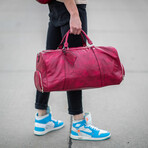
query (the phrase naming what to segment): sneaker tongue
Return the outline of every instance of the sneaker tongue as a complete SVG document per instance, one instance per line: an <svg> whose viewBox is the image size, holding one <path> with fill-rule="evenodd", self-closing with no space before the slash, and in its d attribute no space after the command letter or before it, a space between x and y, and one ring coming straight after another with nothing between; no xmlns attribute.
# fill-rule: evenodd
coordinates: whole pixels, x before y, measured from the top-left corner
<svg viewBox="0 0 148 148"><path fill-rule="evenodd" d="M85 116L84 117L87 125L91 125L92 124L91 115L90 113L85 113Z"/></svg>

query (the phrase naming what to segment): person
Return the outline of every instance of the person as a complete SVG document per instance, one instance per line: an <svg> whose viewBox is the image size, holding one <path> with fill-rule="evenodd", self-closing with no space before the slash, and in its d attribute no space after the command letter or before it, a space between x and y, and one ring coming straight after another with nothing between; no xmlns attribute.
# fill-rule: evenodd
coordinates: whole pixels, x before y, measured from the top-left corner
<svg viewBox="0 0 148 148"><path fill-rule="evenodd" d="M46 46L46 50L52 49L56 50L66 32L70 29L70 35L68 40L69 44L69 47L77 47L82 46L82 42L80 34L82 28L87 34L87 23L86 4L86 0L55 0L48 4L50 12L49 15L50 19L48 29ZM68 110L69 114L73 116L73 120L70 137L73 139L82 140L80 139L87 140L103 140L107 139L111 137L111 134L107 131L99 129L98 128L93 126L91 122L91 114L89 113L83 113L82 98L82 90L75 90L71 91L67 91L68 106ZM49 132L54 130L61 129L64 125L63 121L53 119L48 105L48 101L50 94L50 92L46 92L42 93L37 90L36 97L35 108L39 110L38 111L35 116L35 121L34 134L37 135L43 135Z"/></svg>

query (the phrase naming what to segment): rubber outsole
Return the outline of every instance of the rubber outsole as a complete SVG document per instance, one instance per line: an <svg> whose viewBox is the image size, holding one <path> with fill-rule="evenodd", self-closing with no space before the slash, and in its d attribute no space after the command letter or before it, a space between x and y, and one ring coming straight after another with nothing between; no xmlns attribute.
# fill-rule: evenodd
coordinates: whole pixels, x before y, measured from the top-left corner
<svg viewBox="0 0 148 148"><path fill-rule="evenodd" d="M99 141L106 140L110 138L111 138L111 133L109 136L102 138L90 138L82 136L75 136L71 134L70 137L75 140L82 140L86 141L84 140L89 141Z"/></svg>

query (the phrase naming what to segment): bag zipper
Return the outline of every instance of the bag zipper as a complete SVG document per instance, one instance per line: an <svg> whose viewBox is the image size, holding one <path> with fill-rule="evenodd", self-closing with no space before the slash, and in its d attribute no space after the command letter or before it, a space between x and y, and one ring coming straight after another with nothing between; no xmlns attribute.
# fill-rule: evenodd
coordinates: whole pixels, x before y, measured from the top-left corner
<svg viewBox="0 0 148 148"><path fill-rule="evenodd" d="M41 82L41 89L42 93L44 93L42 81L41 73L39 71L39 74Z"/></svg>

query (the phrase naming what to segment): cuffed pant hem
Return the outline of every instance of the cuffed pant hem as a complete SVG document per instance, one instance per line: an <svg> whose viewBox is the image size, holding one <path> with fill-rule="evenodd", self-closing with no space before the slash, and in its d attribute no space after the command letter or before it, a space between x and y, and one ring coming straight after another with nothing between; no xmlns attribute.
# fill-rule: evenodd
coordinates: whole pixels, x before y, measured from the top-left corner
<svg viewBox="0 0 148 148"><path fill-rule="evenodd" d="M46 110L48 106L47 105L35 103L35 108L37 109Z"/></svg>
<svg viewBox="0 0 148 148"><path fill-rule="evenodd" d="M82 108L81 110L69 110L69 114L72 115L77 115L83 113L83 112Z"/></svg>

